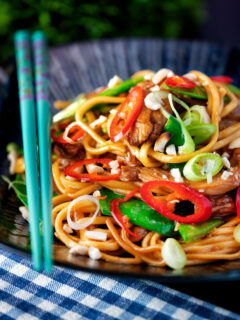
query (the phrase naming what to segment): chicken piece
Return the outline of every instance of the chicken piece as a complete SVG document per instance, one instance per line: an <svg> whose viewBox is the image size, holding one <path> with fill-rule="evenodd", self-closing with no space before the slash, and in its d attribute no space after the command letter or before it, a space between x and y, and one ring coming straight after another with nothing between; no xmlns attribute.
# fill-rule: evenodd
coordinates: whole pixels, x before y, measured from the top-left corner
<svg viewBox="0 0 240 320"><path fill-rule="evenodd" d="M166 124L167 120L163 115L160 110L152 110L148 108L144 104L140 113L134 125L130 130L128 134L128 140L130 144L135 146L139 146L143 143L148 140L152 141L152 142L156 140L161 133L165 124ZM164 109L170 113L172 112L168 99L163 99L164 103L163 105Z"/></svg>
<svg viewBox="0 0 240 320"><path fill-rule="evenodd" d="M130 240L134 242L139 242L137 241L141 240L147 235L149 231L143 228L138 226L134 226L132 231L133 231L134 234L138 236L138 240L137 238L130 235Z"/></svg>
<svg viewBox="0 0 240 320"><path fill-rule="evenodd" d="M219 126L220 131L225 129L237 123L238 121L231 119L224 118L220 121Z"/></svg>
<svg viewBox="0 0 240 320"><path fill-rule="evenodd" d="M151 115L151 111L152 110L148 109L144 104L140 113L137 118L136 122L130 130L128 134L128 140L130 144L134 146L138 146L140 145L147 140L153 129L153 125L151 121L150 120Z"/></svg>
<svg viewBox="0 0 240 320"><path fill-rule="evenodd" d="M202 181L190 181L183 178L184 184L194 189L199 191L205 195L211 195L211 196L224 194L240 186L240 164L239 166L233 167L230 174L225 180L222 177L222 172L213 177L212 182L208 184L206 180ZM140 172L138 176L140 180L144 182L156 180L165 180L174 181L174 179L169 171L164 170L159 168L147 168L143 167L145 168L140 168Z"/></svg>
<svg viewBox="0 0 240 320"><path fill-rule="evenodd" d="M240 167L240 148L235 148L237 149L234 149L230 158L231 167L232 166L237 166L239 165Z"/></svg>
<svg viewBox="0 0 240 320"><path fill-rule="evenodd" d="M153 128L152 132L149 137L148 140L152 142L156 140L160 135L167 121L167 118L163 116L162 112L159 110L153 110L155 111L151 111L151 115L150 119L153 124ZM163 102L164 102L163 106L166 111L171 114L172 114L172 110L170 105L168 99L164 99Z"/></svg>
<svg viewBox="0 0 240 320"><path fill-rule="evenodd" d="M219 195L217 196L210 196L209 199L211 201L212 205L212 209L213 217L225 217L232 214L232 213L236 212L236 209L235 204L231 196L229 195Z"/></svg>
<svg viewBox="0 0 240 320"><path fill-rule="evenodd" d="M230 120L239 122L240 120L240 102L237 107L229 114L227 115L226 119L229 119Z"/></svg>
<svg viewBox="0 0 240 320"><path fill-rule="evenodd" d="M138 177L139 172L139 168L137 167L121 166L121 173L120 180L123 181L135 181L139 180Z"/></svg>
<svg viewBox="0 0 240 320"><path fill-rule="evenodd" d="M53 153L54 153L60 157L63 158L67 159L71 159L75 158L79 160L84 159L85 153L83 149L83 145L81 144L63 144L55 142L53 146Z"/></svg>
<svg viewBox="0 0 240 320"><path fill-rule="evenodd" d="M142 166L140 161L129 151L127 151L125 156L117 156L116 160L123 165L131 167L138 167Z"/></svg>

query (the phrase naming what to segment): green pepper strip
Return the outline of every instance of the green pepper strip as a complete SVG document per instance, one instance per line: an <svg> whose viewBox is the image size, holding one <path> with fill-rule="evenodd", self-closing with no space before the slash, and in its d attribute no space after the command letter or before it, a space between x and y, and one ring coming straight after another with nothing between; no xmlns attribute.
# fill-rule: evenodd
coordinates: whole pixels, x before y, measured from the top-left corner
<svg viewBox="0 0 240 320"><path fill-rule="evenodd" d="M202 123L200 124L192 124L186 127L191 136L192 136L195 143L197 145L202 143L209 139L216 131L216 125L214 124L206 124Z"/></svg>
<svg viewBox="0 0 240 320"><path fill-rule="evenodd" d="M188 243L204 237L216 227L217 227L224 223L224 220L218 219L209 219L208 221L198 224L181 224L178 230L185 243Z"/></svg>
<svg viewBox="0 0 240 320"><path fill-rule="evenodd" d="M175 88L170 87L165 83L164 82L163 88L168 90L171 91L182 94L183 95L190 96L190 97L198 99L205 100L207 99L207 96L205 92L201 87L197 86L195 88L191 89L186 89L186 90Z"/></svg>
<svg viewBox="0 0 240 320"><path fill-rule="evenodd" d="M240 95L240 89L237 87L231 84L226 84L227 88L233 93L237 95Z"/></svg>
<svg viewBox="0 0 240 320"><path fill-rule="evenodd" d="M132 87L141 82L145 79L144 78L143 76L139 76L141 77L131 78L129 79L124 82L123 82L117 86L112 88L108 88L97 95L98 96L117 96L122 93L127 91Z"/></svg>
<svg viewBox="0 0 240 320"><path fill-rule="evenodd" d="M172 123L174 123L175 124L177 120L178 122L181 127L181 134L183 142L181 145L178 145L178 150L179 154L187 154L192 152L195 150L195 146L194 142L191 137L182 120L175 108L173 104L173 100L185 107L188 111L189 107L182 101L171 94L168 95L170 105L172 109L175 114L177 119L176 118L174 122L172 118L171 117ZM161 107L161 112L162 110L163 115L169 119L171 116L166 110ZM172 131L176 131L173 125L170 125L168 131L172 133ZM175 135L175 139L171 141L173 141L173 143L178 140L179 142L179 137L176 136L176 133Z"/></svg>
<svg viewBox="0 0 240 320"><path fill-rule="evenodd" d="M183 134L181 125L178 120L171 115L170 114L167 122L164 127L164 131L166 132L170 132L172 135L171 139L169 140L168 145L173 144L176 146L180 146L184 144L184 136Z"/></svg>
<svg viewBox="0 0 240 320"><path fill-rule="evenodd" d="M127 91L138 83L143 81L144 77L143 76L135 78L131 78L127 80L119 85L113 88L108 88L95 96L116 96L122 93ZM86 102L86 100L83 95L79 95L80 99L78 99L75 101L65 109L56 114L53 118L54 123L62 120L69 117L74 116L74 115L78 109L82 106L82 104ZM95 111L99 106L103 108L103 103L99 105L94 107Z"/></svg>
<svg viewBox="0 0 240 320"><path fill-rule="evenodd" d="M136 199L131 199L126 202L120 203L120 209L123 215L127 215L132 223L136 225L158 233L165 236L170 236L174 234L175 222L161 215L156 211L146 204L144 201ZM102 214L105 215L111 216L110 207L111 200L118 198L124 199L124 196L117 194L112 191L104 188L101 192L101 196L108 196L104 199L100 199L100 206Z"/></svg>

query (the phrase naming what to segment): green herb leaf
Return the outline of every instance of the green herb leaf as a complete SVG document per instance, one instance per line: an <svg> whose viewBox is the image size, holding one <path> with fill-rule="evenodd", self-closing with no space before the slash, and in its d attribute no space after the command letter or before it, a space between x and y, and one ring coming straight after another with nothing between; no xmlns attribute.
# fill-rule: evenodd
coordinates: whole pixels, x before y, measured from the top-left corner
<svg viewBox="0 0 240 320"><path fill-rule="evenodd" d="M2 176L2 179L8 183L9 185L9 189L12 188L13 188L16 194L19 199L23 204L24 206L28 207L27 201L26 184L24 180L21 175L22 174L17 174L14 181L12 181L6 176Z"/></svg>

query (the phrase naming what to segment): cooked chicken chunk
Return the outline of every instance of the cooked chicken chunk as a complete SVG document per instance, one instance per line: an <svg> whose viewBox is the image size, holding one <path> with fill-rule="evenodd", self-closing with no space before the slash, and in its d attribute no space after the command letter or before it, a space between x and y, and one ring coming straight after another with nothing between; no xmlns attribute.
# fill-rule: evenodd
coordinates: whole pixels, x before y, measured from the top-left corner
<svg viewBox="0 0 240 320"><path fill-rule="evenodd" d="M184 184L197 190L206 195L221 195L226 193L234 189L240 185L240 166L232 167L232 171L226 171L230 173L224 180L221 172L215 176L214 176L211 183L207 183L207 180L201 181L190 181L183 178ZM165 180L174 181L174 179L170 172L159 168L148 168L142 167L138 176L140 180L144 182L156 180Z"/></svg>

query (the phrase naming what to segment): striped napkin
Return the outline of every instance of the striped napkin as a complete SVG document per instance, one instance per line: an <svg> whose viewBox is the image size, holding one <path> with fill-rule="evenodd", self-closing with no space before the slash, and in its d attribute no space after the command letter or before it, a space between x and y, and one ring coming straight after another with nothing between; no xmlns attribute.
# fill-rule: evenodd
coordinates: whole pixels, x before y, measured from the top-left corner
<svg viewBox="0 0 240 320"><path fill-rule="evenodd" d="M69 320L80 319L108 320L119 319L128 320L159 319L163 320L168 319L191 320L214 319L218 320L229 319L240 319L240 316L232 312L182 293L152 281L108 277L54 266L52 274L35 272L30 265L32 260L10 250L6 250L7 247L0 244L0 319L22 319L26 320L39 319L65 319Z"/></svg>

